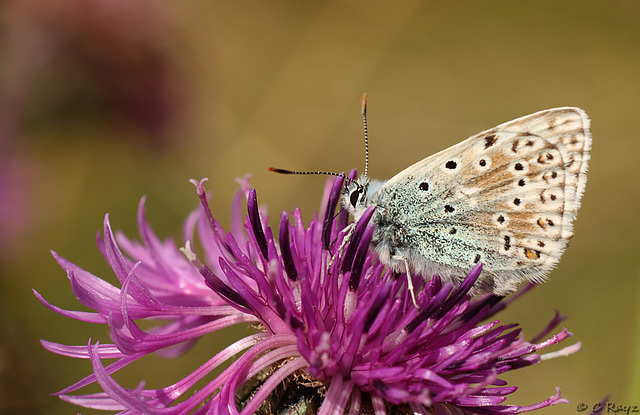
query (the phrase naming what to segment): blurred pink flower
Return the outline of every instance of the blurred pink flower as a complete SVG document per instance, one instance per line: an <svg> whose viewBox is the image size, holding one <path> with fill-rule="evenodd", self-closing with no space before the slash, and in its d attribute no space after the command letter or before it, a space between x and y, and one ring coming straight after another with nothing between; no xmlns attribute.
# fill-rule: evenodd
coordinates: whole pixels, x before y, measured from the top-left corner
<svg viewBox="0 0 640 415"><path fill-rule="evenodd" d="M122 121L142 132L131 136L147 139L157 145L171 137L172 128L185 112L185 84L177 70L175 57L166 45L166 38L172 23L164 4L153 0L15 0L5 3L1 22L4 36L0 45L3 61L0 77L0 238L1 256L8 254L6 248L30 226L36 227L26 196L34 193L31 178L39 167L30 159L22 131L36 116L39 122L69 117L69 110L80 111L83 118L95 112L108 121Z"/></svg>
<svg viewBox="0 0 640 415"><path fill-rule="evenodd" d="M169 14L162 3L150 0L17 0L7 6L4 22L7 34L5 45L6 63L1 101L5 122L12 126L9 130L15 132L19 129L26 103L37 93L31 87L36 77L44 68L53 70L55 83L63 83L63 89L53 85L45 93L56 92L64 97L75 94L89 94L94 101L97 94L96 109L118 119L124 119L136 125L151 139L164 139L170 128L179 116L184 103L184 85L175 65L174 57L166 46L166 35L171 29ZM55 105L65 107L58 102L54 98Z"/></svg>

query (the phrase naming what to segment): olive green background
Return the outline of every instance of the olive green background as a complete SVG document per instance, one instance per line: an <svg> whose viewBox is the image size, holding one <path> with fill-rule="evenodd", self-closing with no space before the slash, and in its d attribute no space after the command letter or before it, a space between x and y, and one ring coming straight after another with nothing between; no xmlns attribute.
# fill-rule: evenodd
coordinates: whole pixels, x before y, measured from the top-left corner
<svg viewBox="0 0 640 415"><path fill-rule="evenodd" d="M95 233L101 229L104 214L109 212L114 227L136 236L135 216L139 197L147 194L149 219L160 236L181 239L181 222L198 201L189 179L207 177L214 212L226 225L236 178L250 172L261 204L267 205L274 225L281 211L300 206L308 220L318 207L325 177L279 176L267 171L269 166L306 170L344 171L364 166L360 100L365 91L369 98L370 175L387 179L408 165L480 131L522 115L557 106L580 106L591 116L594 141L586 191L570 245L548 283L535 289L499 316L504 323L520 322L528 339L544 328L556 309L569 318L562 324L575 334L564 345L582 341L582 351L509 374L505 379L521 388L505 403L527 405L549 398L557 385L571 403L539 411L546 414L576 414L579 402L591 405L607 396L618 405L640 405L640 370L638 332L640 191L640 3L633 1L565 1L351 2L164 1L156 4L170 23L156 41L174 63L182 84L181 116L162 140L150 138L134 126L103 116L96 98L63 72L71 66L43 65L29 89L26 111L18 138L22 155L32 164L33 174L27 178L29 225L2 246L0 304L0 413L70 414L80 409L49 395L89 373L90 364L49 354L37 343L39 338L70 344L86 344L88 338L109 342L106 328L65 319L46 309L32 296L33 287L58 306L82 310L70 291L67 277L50 256L49 248L111 282L116 279L95 248ZM149 387L168 385L186 375L241 332L230 330L206 338L188 356L170 361L148 356L117 379L130 388L145 379ZM13 58L4 48L1 63Z"/></svg>

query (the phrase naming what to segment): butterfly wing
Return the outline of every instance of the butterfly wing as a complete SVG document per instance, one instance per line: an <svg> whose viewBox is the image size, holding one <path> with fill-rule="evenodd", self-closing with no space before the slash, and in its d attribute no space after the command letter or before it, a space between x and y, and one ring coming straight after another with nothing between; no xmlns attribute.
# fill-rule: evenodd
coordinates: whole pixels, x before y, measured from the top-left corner
<svg viewBox="0 0 640 415"><path fill-rule="evenodd" d="M564 107L539 112L508 122L473 136L462 142L413 165L394 176L379 190L374 201L379 207L380 214L376 220L378 231L374 242L382 258L390 262L393 256L405 256L415 270L422 273L436 272L445 278L461 280L476 262L482 261L484 265L480 286L501 295L514 291L523 280L542 281L548 272L558 261L573 233L573 225L585 186L591 143L589 120L585 112L578 108Z"/></svg>

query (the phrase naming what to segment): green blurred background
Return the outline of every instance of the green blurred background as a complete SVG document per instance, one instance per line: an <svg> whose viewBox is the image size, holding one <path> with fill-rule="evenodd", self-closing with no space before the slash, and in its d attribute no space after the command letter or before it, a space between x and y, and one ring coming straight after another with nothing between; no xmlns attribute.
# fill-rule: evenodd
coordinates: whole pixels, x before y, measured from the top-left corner
<svg viewBox="0 0 640 415"><path fill-rule="evenodd" d="M135 216L139 197L147 194L149 219L160 236L181 238L181 222L198 201L189 179L208 177L214 213L226 224L236 178L250 172L261 203L268 206L273 220L283 210L300 206L308 219L319 204L324 177L279 176L266 171L269 166L297 169L343 171L364 165L360 103L363 92L369 93L370 175L386 179L410 164L482 130L533 111L566 105L583 107L591 117L594 142L587 188L571 245L549 281L521 299L500 316L503 323L520 322L528 339L544 328L556 309L570 318L563 324L576 335L564 344L582 341L582 352L509 374L508 381L521 387L506 403L526 405L551 397L557 385L572 403L542 410L546 414L573 414L578 403L595 404L607 395L615 404L640 405L638 321L640 146L638 122L640 98L640 1L536 1L378 2L336 1L301 2L88 0L17 0L3 2L0 9L1 167L5 198L11 201L2 213L0 241L0 413L69 414L80 409L49 395L89 373L89 363L52 355L39 346L39 338L70 344L86 344L88 338L108 342L106 328L68 320L44 308L30 292L35 288L58 307L82 309L71 293L66 275L49 256L50 249L112 282L115 278L95 247L95 233L101 229L104 214L109 212L115 228L136 236ZM158 387L179 380L239 333L230 329L216 338L207 338L185 357L170 362L151 356L118 378L130 388L143 379Z"/></svg>

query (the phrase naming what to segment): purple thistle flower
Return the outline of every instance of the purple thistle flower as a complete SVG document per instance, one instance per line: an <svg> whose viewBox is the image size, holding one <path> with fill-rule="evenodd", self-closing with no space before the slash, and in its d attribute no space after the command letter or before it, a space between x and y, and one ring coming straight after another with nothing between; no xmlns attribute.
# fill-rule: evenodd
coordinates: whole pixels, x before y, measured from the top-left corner
<svg viewBox="0 0 640 415"><path fill-rule="evenodd" d="M490 318L529 288L506 301L491 295L472 298L468 293L480 273L482 264L476 265L459 288L443 282L436 276L425 282L421 276L415 276L421 287L416 310L406 289L406 277L384 269L369 248L373 228L368 222L374 209L370 208L355 226L351 239L344 243L348 218L346 211L334 215L342 187L342 179L331 179L325 188L323 210L305 227L299 210L282 214L277 236L267 224L266 214L258 208L256 193L245 180L233 201L231 232L225 232L210 211L202 181L195 183L202 207L188 216L184 228L185 247L180 250L172 240L161 241L152 231L145 218L143 198L138 215L141 244L121 235L114 236L107 215L99 247L122 285L119 289L53 253L57 261L66 271L76 298L96 313L61 310L34 293L44 305L65 316L92 323L107 323L114 344L91 343L84 346L71 346L42 341L45 348L60 355L91 360L94 373L57 393L62 399L80 406L131 414L229 414L278 413L294 409L320 414L399 413L432 414L516 414L566 402L558 393L543 401L529 406L504 405L507 396L517 390L498 377L505 372L579 350L580 343L541 356L537 351L560 342L572 335L565 329L541 342L563 319L558 314L532 343L524 340L518 325L504 325ZM202 336L239 323L253 323L258 331L226 347L186 378L161 389L146 389L143 383L131 390L114 381L112 374L153 351L170 357L184 353ZM69 394L96 381L104 392L82 395ZM138 319L164 322L144 332L138 325ZM247 199L248 215L243 219L240 213L243 194ZM228 360L234 361L216 377L211 372ZM190 247L197 235L199 256ZM104 359L117 359L105 367Z"/></svg>

